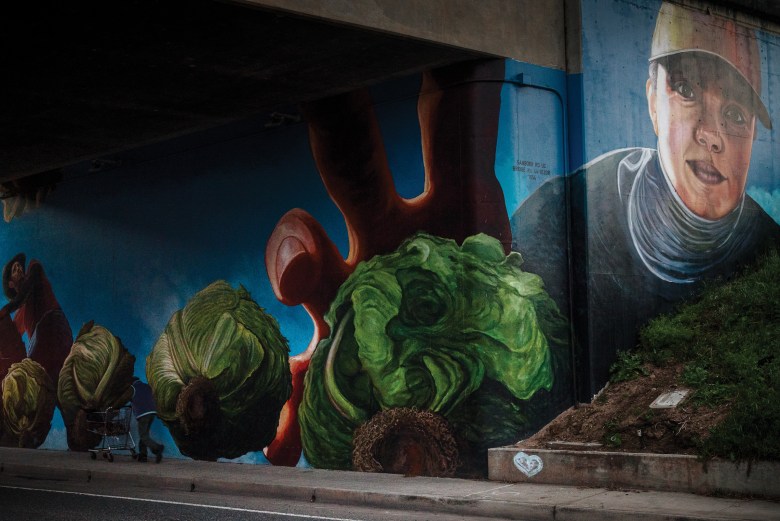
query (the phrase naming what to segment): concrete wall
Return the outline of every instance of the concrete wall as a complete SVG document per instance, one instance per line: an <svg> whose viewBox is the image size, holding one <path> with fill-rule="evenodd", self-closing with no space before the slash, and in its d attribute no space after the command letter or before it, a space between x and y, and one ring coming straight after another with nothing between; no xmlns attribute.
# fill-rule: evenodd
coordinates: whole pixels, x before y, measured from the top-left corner
<svg viewBox="0 0 780 521"><path fill-rule="evenodd" d="M564 69L566 65L565 44L562 37L564 26L564 0L541 2L530 0L428 0L414 1L376 0L345 1L291 0L242 0L242 3L320 18L327 21L352 25L379 31L384 31L404 37L423 39L553 68Z"/></svg>

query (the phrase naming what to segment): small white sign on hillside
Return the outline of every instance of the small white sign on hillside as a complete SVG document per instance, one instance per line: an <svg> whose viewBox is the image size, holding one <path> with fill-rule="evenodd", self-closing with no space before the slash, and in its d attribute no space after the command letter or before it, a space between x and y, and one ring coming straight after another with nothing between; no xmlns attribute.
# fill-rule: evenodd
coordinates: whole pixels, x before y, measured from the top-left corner
<svg viewBox="0 0 780 521"><path fill-rule="evenodd" d="M667 408L674 408L683 401L690 391L687 389L678 389L676 390L664 393L657 397L650 406L650 408L658 409Z"/></svg>

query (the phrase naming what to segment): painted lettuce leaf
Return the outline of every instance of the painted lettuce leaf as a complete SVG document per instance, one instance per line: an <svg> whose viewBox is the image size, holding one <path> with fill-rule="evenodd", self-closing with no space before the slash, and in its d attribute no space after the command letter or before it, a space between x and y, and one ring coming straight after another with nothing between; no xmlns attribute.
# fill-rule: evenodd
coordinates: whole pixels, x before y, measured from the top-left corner
<svg viewBox="0 0 780 521"><path fill-rule="evenodd" d="M276 432L280 410L291 393L291 377L288 358L289 350L287 340L282 336L277 322L253 301L249 293L242 287L236 290L224 281L217 281L196 294L183 309L175 313L147 359L147 379L152 388L160 417L169 428L181 452L196 459L234 458L251 451L261 450L272 440Z"/></svg>
<svg viewBox="0 0 780 521"><path fill-rule="evenodd" d="M551 389L553 379L550 342L567 343L566 321L545 291L540 277L520 270L522 259L517 252L505 256L499 241L484 234L468 237L460 247L453 241L420 233L401 245L396 252L361 263L339 291L326 317L332 334L318 345L305 380L304 398L299 410L305 457L316 467L350 469L350 454L354 429L380 411L398 407L412 407L441 414L455 426L458 436L478 452L492 446L515 441L526 422L520 405L541 389Z"/></svg>
<svg viewBox="0 0 780 521"><path fill-rule="evenodd" d="M12 364L2 382L2 402L3 444L23 448L36 448L44 442L50 430L55 404L55 390L50 378L43 367L33 360L27 358L19 362Z"/></svg>
<svg viewBox="0 0 780 521"><path fill-rule="evenodd" d="M132 397L131 388L135 358L125 347L119 338L115 336L105 327L89 322L80 331L60 372L57 390L57 397L67 431L69 449L82 451L94 447L100 440L99 436L87 430L86 417L88 413L95 411L104 411L110 407L115 408L125 405Z"/></svg>

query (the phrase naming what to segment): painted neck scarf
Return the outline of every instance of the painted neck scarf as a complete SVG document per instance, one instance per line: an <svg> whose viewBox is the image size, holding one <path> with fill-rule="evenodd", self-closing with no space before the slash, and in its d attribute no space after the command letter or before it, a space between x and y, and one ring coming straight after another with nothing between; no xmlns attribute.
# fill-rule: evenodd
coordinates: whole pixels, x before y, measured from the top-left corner
<svg viewBox="0 0 780 521"><path fill-rule="evenodd" d="M687 208L674 189L660 162L656 150L644 149L639 159L633 153L618 165L618 178L631 173L636 173L628 202L628 224L635 249L645 265L651 272L664 281L676 283L693 283L728 257L736 245L735 234L741 218L744 202L744 192L738 206L727 215L717 220L705 219L696 215Z"/></svg>

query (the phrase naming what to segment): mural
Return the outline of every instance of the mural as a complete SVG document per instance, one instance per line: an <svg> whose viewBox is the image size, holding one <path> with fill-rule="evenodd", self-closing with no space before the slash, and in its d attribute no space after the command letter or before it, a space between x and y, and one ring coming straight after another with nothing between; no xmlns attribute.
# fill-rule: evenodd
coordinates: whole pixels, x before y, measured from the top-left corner
<svg viewBox="0 0 780 521"><path fill-rule="evenodd" d="M362 462L370 469L396 468L413 474L421 465L426 474L443 475L456 470L461 459L472 468L485 459L487 448L513 442L528 424L522 404L542 388L550 390L553 383L552 352L566 360L567 323L546 293L538 276L520 270L522 259L514 251L506 257L497 239L481 234L466 238L460 247L453 241L418 233L389 255L379 255L360 264L341 287L325 319L331 327L331 336L319 343L306 376L304 396L298 412L306 460L318 467L350 469ZM404 424L399 424L396 415L356 434L356 429L379 413L381 419L397 408L406 409ZM456 443L447 458L439 449L443 432ZM368 453L352 452L353 446L366 448ZM431 412L441 417L431 422Z"/></svg>
<svg viewBox="0 0 780 521"><path fill-rule="evenodd" d="M3 270L3 291L9 302L0 309L0 321L8 321L14 312L13 321L16 327L16 333L6 325L3 329L7 336L3 338L3 345L16 346L10 354L12 358L23 352L17 348L21 343L21 336L26 334L29 342L25 355L43 367L52 382L56 382L61 368L70 350L72 339L72 334L69 323L57 300L41 263L33 259L27 267L25 253L19 253L6 263Z"/></svg>
<svg viewBox="0 0 780 521"><path fill-rule="evenodd" d="M547 253L556 240L540 230L558 231L566 223L542 221L550 216L560 219L563 215L550 209L567 189L571 200L571 251L588 253L573 259L574 290L578 340L589 349L590 393L595 393L608 380L608 370L618 351L635 347L639 328L655 315L672 310L674 304L697 293L704 280L730 275L780 238L780 227L745 191L757 123L772 129L766 106L761 99L761 58L754 32L727 19L664 2L658 12L649 55L649 76L646 80L647 123L657 136L657 148L627 148L609 152L585 165L566 180L560 177L546 184L524 202L513 218L513 234L524 239L518 248L545 280L552 280L563 265L550 265L550 258L563 258L559 252Z"/></svg>
<svg viewBox="0 0 780 521"><path fill-rule="evenodd" d="M262 450L275 436L280 409L291 393L287 340L281 335L277 322L255 303L243 286L234 291L225 281L217 281L195 295L184 309L174 314L146 361L146 375L151 386L159 417L165 422L182 454L198 459L215 460L220 457L235 458L247 452Z"/></svg>
<svg viewBox="0 0 780 521"><path fill-rule="evenodd" d="M81 328L59 375L57 387L58 402L66 429L68 449L79 451L85 451L95 446L101 441L101 437L89 428L88 422L89 414L125 405L133 397L131 388L135 358L122 343L120 339L112 334L109 330L90 321Z"/></svg>
<svg viewBox="0 0 780 521"><path fill-rule="evenodd" d="M0 443L27 448L36 448L43 443L50 429L56 398L56 385L60 370L70 349L72 338L70 326L54 294L50 283L40 262L33 260L27 266L25 254L19 253L5 264L2 277L4 293L9 302L0 309L0 369L2 396L2 405L0 417ZM26 333L30 345L25 349L23 338Z"/></svg>
<svg viewBox="0 0 780 521"><path fill-rule="evenodd" d="M302 105L303 124L221 130L129 153L113 173L96 175L79 165L56 172L57 191L42 182L46 200L18 184L3 186L6 222L0 230L5 305L0 311L0 445L86 451L101 440L86 425L89 413L127 405L136 387L148 382L160 422L140 421L154 455L180 457L443 476L484 474L487 449L526 437L576 400L586 400L604 383L617 351L633 347L639 326L697 292L704 281L729 275L780 238L770 190L776 190L768 99L762 97L776 39L712 14L650 0L644 4L584 0L583 5L583 76L574 78L530 64L490 60L451 65L384 87L347 93ZM634 38L626 47L626 62L649 58L632 87L604 89L604 78L623 70L620 60L604 58L616 45L610 38ZM577 97L577 80L583 99L583 136L566 127L566 96ZM592 21L619 17L632 34L613 35ZM69 323L85 324L73 340ZM517 465L533 473L538 466L523 460ZM565 164L582 155L569 176Z"/></svg>
<svg viewBox="0 0 780 521"><path fill-rule="evenodd" d="M42 444L49 432L55 405L55 390L51 380L41 365L29 358L12 364L2 381L2 430L0 437L1 444L26 448L36 448Z"/></svg>
<svg viewBox="0 0 780 521"><path fill-rule="evenodd" d="M62 173L58 170L51 170L26 177L0 183L0 198L3 208L3 220L8 223L27 212L33 211L41 206L49 193L55 189L58 182L62 180Z"/></svg>
<svg viewBox="0 0 780 521"><path fill-rule="evenodd" d="M461 425L452 429L475 461L483 461L487 445L517 438L525 425L517 400L529 400L539 388L551 389L552 375L545 339L529 340L540 333L534 309L529 310L526 298L543 291L516 282L503 285L497 271L482 279L477 272L463 275L465 265L475 268L489 260L517 268L516 281L523 278L519 257L504 258L510 247L509 219L494 169L501 87L502 61L456 65L424 74L418 105L425 176L424 193L410 200L399 197L394 188L372 104L365 91L311 103L304 110L317 167L330 195L344 215L350 241L349 256L344 260L316 221L299 208L283 216L267 244L266 265L277 298L290 305L303 304L317 325L308 350L292 359L293 393L276 438L266 451L271 463L294 464L303 441L306 459L324 467L350 468L353 431L375 413L394 408L415 408L440 414L452 420L492 400L480 414L496 413L498 395L513 412L509 419L477 427L460 417ZM420 444L431 439L421 424L419 432L393 442L399 450L426 451ZM556 323L560 319L547 303L541 305L557 342L569 344ZM500 375L494 363L509 357L517 362ZM501 286L501 297L517 300L499 305L494 294ZM496 244L471 236L479 232L494 238ZM404 243L420 230L432 235ZM516 328L519 338L513 338L500 328ZM312 361L314 372L302 379ZM396 276L397 262L406 269ZM383 262L374 255L391 255ZM454 245L463 243L463 254ZM360 306L357 299L371 299Z"/></svg>

